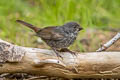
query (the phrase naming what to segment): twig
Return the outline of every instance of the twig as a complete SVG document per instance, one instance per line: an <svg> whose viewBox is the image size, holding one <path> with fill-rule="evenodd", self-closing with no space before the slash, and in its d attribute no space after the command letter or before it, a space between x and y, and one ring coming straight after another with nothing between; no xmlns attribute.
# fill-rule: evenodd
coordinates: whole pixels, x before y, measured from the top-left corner
<svg viewBox="0 0 120 80"><path fill-rule="evenodd" d="M97 50L95 51L98 52L104 51L117 41L120 39L120 32L116 34L111 40L104 44Z"/></svg>

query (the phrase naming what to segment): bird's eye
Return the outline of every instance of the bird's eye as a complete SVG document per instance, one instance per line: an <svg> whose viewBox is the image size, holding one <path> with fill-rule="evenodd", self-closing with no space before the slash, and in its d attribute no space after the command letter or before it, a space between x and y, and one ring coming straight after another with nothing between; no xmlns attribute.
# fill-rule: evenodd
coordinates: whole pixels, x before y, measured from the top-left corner
<svg viewBox="0 0 120 80"><path fill-rule="evenodd" d="M76 26L73 27L76 28Z"/></svg>

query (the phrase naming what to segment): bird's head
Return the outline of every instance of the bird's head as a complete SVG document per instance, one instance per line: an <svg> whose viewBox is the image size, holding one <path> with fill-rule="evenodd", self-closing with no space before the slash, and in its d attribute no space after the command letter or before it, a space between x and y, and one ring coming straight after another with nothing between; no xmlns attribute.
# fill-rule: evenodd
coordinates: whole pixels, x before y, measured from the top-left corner
<svg viewBox="0 0 120 80"><path fill-rule="evenodd" d="M63 25L63 26L67 28L72 31L77 32L78 32L83 29L78 23L74 22L69 22Z"/></svg>

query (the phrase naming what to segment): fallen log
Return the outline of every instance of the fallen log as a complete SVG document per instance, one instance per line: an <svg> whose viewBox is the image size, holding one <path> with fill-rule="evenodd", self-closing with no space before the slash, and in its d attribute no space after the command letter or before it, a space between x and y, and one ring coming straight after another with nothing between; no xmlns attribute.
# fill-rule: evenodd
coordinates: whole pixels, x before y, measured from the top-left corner
<svg viewBox="0 0 120 80"><path fill-rule="evenodd" d="M56 57L54 51L50 50L35 48L31 48L19 46L12 44L2 40L0 40L0 74L5 73L23 73L34 74L44 76L53 76L67 78L120 78L120 52L96 52L82 53L78 53L77 56L71 55L71 54L67 52L61 53L60 54L63 58L63 59Z"/></svg>

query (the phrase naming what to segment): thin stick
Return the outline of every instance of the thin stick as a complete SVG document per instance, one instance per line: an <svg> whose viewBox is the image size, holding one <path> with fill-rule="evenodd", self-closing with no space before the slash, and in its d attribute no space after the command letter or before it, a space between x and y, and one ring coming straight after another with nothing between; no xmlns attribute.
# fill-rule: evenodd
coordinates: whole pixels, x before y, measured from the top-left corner
<svg viewBox="0 0 120 80"><path fill-rule="evenodd" d="M107 49L113 44L120 39L120 32L118 32L111 40L104 44L97 50L95 51L98 52L105 51Z"/></svg>

